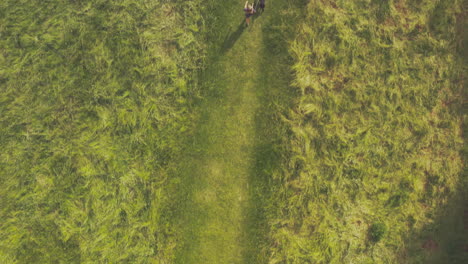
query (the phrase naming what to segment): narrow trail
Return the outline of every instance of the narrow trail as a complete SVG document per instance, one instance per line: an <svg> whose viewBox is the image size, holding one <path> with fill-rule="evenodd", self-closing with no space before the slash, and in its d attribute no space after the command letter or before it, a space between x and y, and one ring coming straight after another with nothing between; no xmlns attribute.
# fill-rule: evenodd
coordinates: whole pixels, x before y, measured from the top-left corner
<svg viewBox="0 0 468 264"><path fill-rule="evenodd" d="M250 261L257 245L255 235L257 223L252 224L252 212L257 210L255 193L257 188L251 178L256 177L255 167L258 162L258 154L255 149L262 140L258 130L258 121L259 109L264 103L263 93L268 84L264 73L267 61L263 52L263 24L270 15L266 12L256 17L248 28L244 27L242 11L230 16L229 32L219 50L219 55L211 62L203 75L203 84L210 94L199 106L201 114L195 136L191 141L190 151L181 162L178 173L184 174L181 178L185 181L190 178L191 184L184 186L187 195L182 198L184 204L178 208L181 213L177 226L182 229L180 241L177 241L176 258L175 263L201 263L206 264L217 263L245 263Z"/></svg>
<svg viewBox="0 0 468 264"><path fill-rule="evenodd" d="M198 157L193 157L191 162L197 166L198 178L197 188L193 191L193 202L199 210L191 216L200 218L188 220L194 222L203 221L194 235L193 245L188 245L186 254L182 263L242 263L244 231L244 211L250 199L248 192L248 178L253 162L253 151L255 130L254 117L258 104L257 96L255 92L255 75L259 70L257 61L259 54L253 51L260 45L260 37L252 38L245 35L215 64L211 65L207 75L206 83L211 85L210 89L224 89L224 95L216 101L207 102L204 108L206 112L203 117L203 122L199 128L202 132L203 138L195 138L196 144L205 148ZM261 34L260 26L256 25L249 33Z"/></svg>

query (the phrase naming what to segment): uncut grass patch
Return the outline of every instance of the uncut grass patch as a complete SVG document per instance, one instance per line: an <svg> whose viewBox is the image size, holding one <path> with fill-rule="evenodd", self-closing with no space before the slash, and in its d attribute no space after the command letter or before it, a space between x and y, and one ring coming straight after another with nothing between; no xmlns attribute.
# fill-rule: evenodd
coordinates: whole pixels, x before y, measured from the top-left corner
<svg viewBox="0 0 468 264"><path fill-rule="evenodd" d="M457 53L456 18L462 8L462 1L353 1L312 1L308 4L304 21L296 26L296 39L290 43L289 49L294 61L295 78L293 85L301 94L285 120L293 137L286 144L290 152L284 160L284 171L274 175L281 186L273 199L279 208L270 214L272 263L425 263L430 260L433 253L420 246L430 239L445 243L437 233L427 228L435 220L440 209L450 205L458 195L460 186L464 186L461 125L464 117L458 106L462 106L466 64ZM440 252L441 260L450 261L450 253ZM459 247L453 254L464 255L464 251Z"/></svg>
<svg viewBox="0 0 468 264"><path fill-rule="evenodd" d="M189 108L190 97L198 94L194 73L203 65L204 45L200 40L204 25L200 12L200 1L30 1L1 1L0 6L0 195L2 202L0 213L0 263L94 263L98 262L121 263L164 263L172 258L174 243L170 235L170 228L160 220L162 206L166 201L162 189L168 178L166 171L181 150L179 139L191 131Z"/></svg>

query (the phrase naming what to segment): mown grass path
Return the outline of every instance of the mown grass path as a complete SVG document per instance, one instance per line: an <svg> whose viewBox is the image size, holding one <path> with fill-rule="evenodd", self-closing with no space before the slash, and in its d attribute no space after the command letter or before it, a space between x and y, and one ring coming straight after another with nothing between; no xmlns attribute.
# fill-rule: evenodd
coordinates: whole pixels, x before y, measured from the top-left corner
<svg viewBox="0 0 468 264"><path fill-rule="evenodd" d="M261 180L261 174L266 171L274 158L268 149L274 137L268 136L271 128L266 114L277 98L278 87L287 87L287 82L278 79L277 72L281 69L273 69L277 63L270 52L265 52L264 30L268 20L274 16L270 9L256 16L249 27L245 27L242 8L240 0L237 12L229 12L227 16L229 32L217 49L202 77L202 86L209 91L204 99L197 107L200 115L197 131L190 141L186 155L181 161L177 173L182 175L179 190L176 213L172 217L177 219L176 230L180 235L176 248L176 263L217 263L258 263L261 244L265 242L264 219L262 212L262 192L268 184Z"/></svg>
<svg viewBox="0 0 468 264"><path fill-rule="evenodd" d="M255 130L254 115L258 106L258 101L255 89L256 75L259 69L257 48L261 37L261 28L257 25L246 32L230 50L207 70L205 82L213 92L220 94L203 104L204 111L197 136L194 140L194 146L199 148L197 152L191 159L190 164L193 168L193 174L197 182L192 191L193 208L188 210L185 221L192 229L181 254L180 263L242 263L244 238L245 224L244 212L250 202L248 180L253 162L253 151ZM257 38L251 38L254 33Z"/></svg>
<svg viewBox="0 0 468 264"><path fill-rule="evenodd" d="M212 85L211 89L224 89L224 95L216 100L206 102L203 120L200 126L201 133L200 138L196 138L195 144L203 148L199 150L199 154L190 161L197 167L197 176L198 182L193 192L192 198L197 210L194 214L189 216L188 222L196 222L201 221L200 226L195 226L192 244L187 246L187 257L182 263L241 263L243 238L244 209L249 201L248 192L248 184L249 170L253 162L252 157L252 151L254 131L254 115L258 104L255 89L255 82L254 75L258 69L258 65L255 61L257 55L247 56L235 56L244 50L252 48L253 42L243 41L241 45L236 46L208 70L210 74L205 82Z"/></svg>

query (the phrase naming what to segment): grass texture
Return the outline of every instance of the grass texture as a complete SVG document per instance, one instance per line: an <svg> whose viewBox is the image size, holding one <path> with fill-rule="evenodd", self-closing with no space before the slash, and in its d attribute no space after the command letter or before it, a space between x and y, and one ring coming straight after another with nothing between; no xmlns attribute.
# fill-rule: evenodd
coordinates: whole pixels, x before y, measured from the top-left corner
<svg viewBox="0 0 468 264"><path fill-rule="evenodd" d="M171 173L172 185L168 186L168 194L173 202L172 206L164 211L171 212L166 218L168 223L173 226L174 238L177 242L175 263L187 264L192 263L265 263L268 230L264 212L266 200L265 192L268 180L268 168L275 157L268 152L272 141L279 141L271 131L275 131L276 103L282 103L288 82L280 70L287 67L275 53L264 45L271 36L271 22L277 20L276 13L273 9L269 12L253 18L249 27L245 26L240 1L233 1L229 3L219 2L213 3L210 9L213 19L207 18L210 28L210 45L206 67L201 74L201 97L194 108L194 112L198 113L196 131L193 137L187 140L185 154L178 166ZM283 1L276 0L270 2L277 10L285 6ZM238 12L229 12L237 8Z"/></svg>
<svg viewBox="0 0 468 264"><path fill-rule="evenodd" d="M0 210L0 263L168 263L173 247L166 239L168 229L160 225L161 207L165 201L161 189L167 179L167 169L180 151L180 138L190 131L191 115L187 109L189 98L198 93L194 74L203 65L204 45L200 38L204 25L199 1L94 0L90 1L0 1L0 199L2 203Z"/></svg>
<svg viewBox="0 0 468 264"><path fill-rule="evenodd" d="M466 0L268 0L265 13L254 16L250 28L243 27L242 1L158 0L4 0L0 2L0 263L363 263L463 263L467 261L466 201L468 184L464 167L467 150L464 142L467 61Z"/></svg>
<svg viewBox="0 0 468 264"><path fill-rule="evenodd" d="M284 136L287 149L281 170L275 173L276 184L271 203L277 207L270 211L271 243L269 263L462 263L467 260L466 245L467 233L463 226L463 213L466 200L466 175L463 171L466 149L463 136L466 72L466 35L460 31L466 18L466 4L459 1L373 1L327 1L311 0L305 9L302 21L295 25L297 29L294 40L290 41L289 50L294 60L294 86L299 92L295 105L284 118L289 127L290 134Z"/></svg>

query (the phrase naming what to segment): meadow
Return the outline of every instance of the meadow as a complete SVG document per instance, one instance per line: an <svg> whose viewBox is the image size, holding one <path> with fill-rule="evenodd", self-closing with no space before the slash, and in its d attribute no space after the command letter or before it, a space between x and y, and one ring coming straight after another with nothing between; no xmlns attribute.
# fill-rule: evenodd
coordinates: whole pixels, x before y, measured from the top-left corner
<svg viewBox="0 0 468 264"><path fill-rule="evenodd" d="M180 141L190 130L192 116L188 110L189 101L199 93L195 73L204 65L204 45L200 38L204 25L199 1L139 1L135 0L47 1L24 0L20 1L0 1L0 173L0 263L162 263L171 257L173 245L167 241L168 227L160 225L161 207L166 199L161 190L167 180L167 168L172 165L181 149Z"/></svg>
<svg viewBox="0 0 468 264"><path fill-rule="evenodd" d="M289 51L294 61L292 67L294 78L292 84L299 93L293 106L283 119L289 128L289 134L285 134L283 163L274 175L275 181L271 204L278 205L269 212L272 263L465 263L468 259L466 251L467 233L463 218L466 202L467 178L463 168L466 155L463 134L466 129L464 110L466 106L466 31L466 1L318 1L308 2L303 19L289 44Z"/></svg>
<svg viewBox="0 0 468 264"><path fill-rule="evenodd" d="M243 1L159 0L2 0L0 10L0 263L276 263L467 263L467 216L468 182L464 166L467 152L464 136L466 132L467 13L468 3L460 0L268 0L265 12L255 15L248 29L243 23Z"/></svg>

